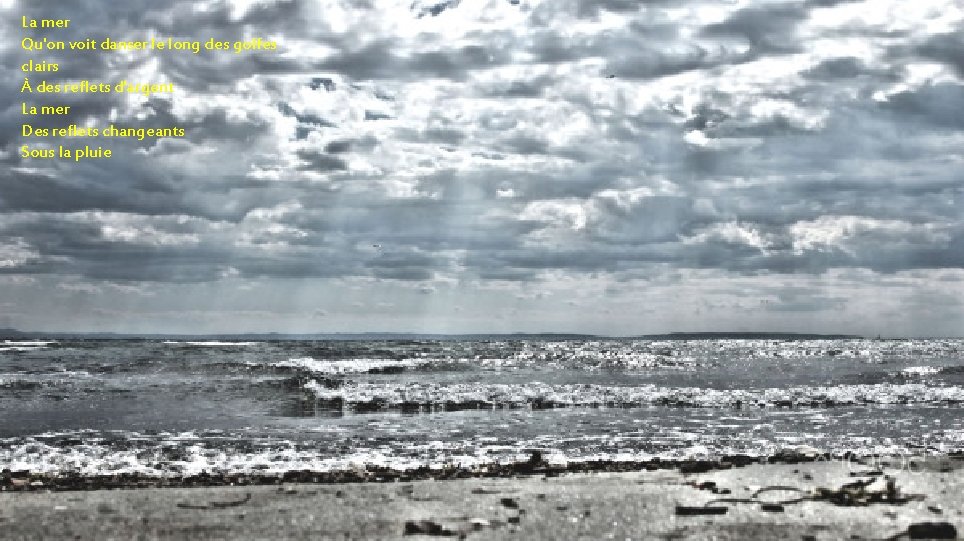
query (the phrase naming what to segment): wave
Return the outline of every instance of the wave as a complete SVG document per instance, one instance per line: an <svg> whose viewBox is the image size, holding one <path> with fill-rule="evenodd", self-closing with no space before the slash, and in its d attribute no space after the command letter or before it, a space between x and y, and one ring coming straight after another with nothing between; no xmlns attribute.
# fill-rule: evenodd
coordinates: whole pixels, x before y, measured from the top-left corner
<svg viewBox="0 0 964 541"><path fill-rule="evenodd" d="M580 407L601 408L622 408L658 406L706 408L787 407L827 407L861 405L926 404L947 405L964 403L964 387L954 386L938 387L920 384L875 384L828 386L806 386L749 390L723 390L693 387L679 388L658 387L654 385L624 387L583 384L553 385L536 382L527 384L452 384L448 385L413 383L399 384L347 383L335 389L311 380L303 387L325 407L361 412L387 410L414 411L520 408L544 409Z"/></svg>
<svg viewBox="0 0 964 541"><path fill-rule="evenodd" d="M85 371L62 371L39 373L6 373L0 374L0 389L25 390L61 385L83 379L91 379L92 373Z"/></svg>
<svg viewBox="0 0 964 541"><path fill-rule="evenodd" d="M5 340L0 343L0 352L28 352L47 348L58 342L55 341L27 340L18 341L13 340Z"/></svg>
<svg viewBox="0 0 964 541"><path fill-rule="evenodd" d="M905 368L900 371L900 374L906 376L915 376L920 377L933 375L941 373L944 370L940 367L928 366L913 366Z"/></svg>
<svg viewBox="0 0 964 541"><path fill-rule="evenodd" d="M259 342L239 342L217 341L164 341L163 343L167 345L189 346L202 347L231 347L235 346L239 347L244 346L250 346L259 344Z"/></svg>
<svg viewBox="0 0 964 541"><path fill-rule="evenodd" d="M153 478L172 478L202 475L252 475L277 476L292 472L335 473L386 470L399 471L456 469L467 470L522 463L529 459L533 451L539 451L546 464L565 467L569 464L597 461L618 462L643 462L657 460L702 460L729 456L770 457L782 454L852 454L868 456L926 456L932 453L946 453L947 449L912 445L907 447L892 441L873 441L845 436L825 442L817 447L771 441L752 441L738 438L730 441L718 441L711 438L685 439L668 446L626 447L624 440L607 435L581 439L575 446L566 446L564 442L543 437L502 441L479 437L449 442L431 442L333 449L315 444L276 438L261 438L239 441L230 434L188 432L151 434L121 431L76 431L0 440L0 463L13 471L27 471L35 475L64 476L138 475ZM964 432L944 434L950 449L961 449L964 444Z"/></svg>
<svg viewBox="0 0 964 541"><path fill-rule="evenodd" d="M0 463L10 470L50 475L72 474L86 476L132 474L154 477L192 476L205 473L276 475L291 471L312 471L316 472L347 471L376 467L404 470L426 466L432 459L396 455L383 449L361 449L333 456L322 451L315 445L300 445L289 440L267 439L238 441L226 435L220 437L189 432L152 435L133 432L114 431L107 433L92 431L73 432L0 440Z"/></svg>
<svg viewBox="0 0 964 541"><path fill-rule="evenodd" d="M310 374L331 375L362 374L391 374L414 370L470 370L474 369L499 371L523 368L579 370L663 368L683 370L694 370L702 364L691 358L668 358L647 354L605 354L594 357L583 354L577 356L551 359L521 355L498 358L434 357L370 358L352 358L318 359L312 357L294 358L269 364L274 368L296 369Z"/></svg>
<svg viewBox="0 0 964 541"><path fill-rule="evenodd" d="M5 346L40 346L38 347L47 346L58 343L55 341L29 340L20 341L10 340L5 340L1 343Z"/></svg>
<svg viewBox="0 0 964 541"><path fill-rule="evenodd" d="M328 375L357 374L382 374L399 373L406 370L424 367L434 363L429 359L405 359L401 360L389 359L353 359L321 360L310 358L295 358L273 363L269 366L280 368L291 368L315 374Z"/></svg>
<svg viewBox="0 0 964 541"><path fill-rule="evenodd" d="M964 350L964 339L883 340L845 339L786 340L778 339L710 339L706 340L604 340L553 342L525 342L513 356L518 359L555 360L562 358L585 359L650 357L664 360L693 358L703 360L734 359L795 359L799 358L820 359L855 359L874 362L895 357L935 358L940 357L958 357Z"/></svg>

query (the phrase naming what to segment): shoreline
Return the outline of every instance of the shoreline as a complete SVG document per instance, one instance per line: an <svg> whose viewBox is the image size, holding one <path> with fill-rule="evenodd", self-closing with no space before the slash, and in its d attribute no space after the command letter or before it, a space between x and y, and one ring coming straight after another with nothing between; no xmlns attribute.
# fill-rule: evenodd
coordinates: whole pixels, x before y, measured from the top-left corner
<svg viewBox="0 0 964 541"><path fill-rule="evenodd" d="M262 486L290 483L309 484L352 484L511 478L541 476L549 478L569 474L624 473L651 471L677 471L682 474L698 474L757 465L784 465L837 463L865 470L869 467L880 469L880 465L910 470L953 470L964 466L964 451L908 458L899 456L868 456L849 453L838 455L811 450L789 452L766 456L730 455L712 459L667 459L658 457L637 461L599 460L571 461L564 465L546 463L539 452L534 452L527 461L502 464L495 463L469 467L454 466L442 467L423 466L404 470L370 465L354 469L329 471L291 470L281 473L211 473L205 472L183 476L153 476L136 473L125 473L94 475L37 473L26 470L13 471L6 468L0 470L0 492L63 491L80 491L149 488L180 488Z"/></svg>
<svg viewBox="0 0 964 541"><path fill-rule="evenodd" d="M66 538L222 539L226 538L427 539L442 537L484 539L789 539L812 540L859 538L955 538L964 528L964 459L941 457L921 464L919 470L881 468L874 471L856 462L801 461L794 463L753 463L720 469L688 469L686 465L629 472L534 472L530 475L384 482L316 484L280 481L270 485L145 488L122 490L57 491L45 486L0 494L0 536L11 539Z"/></svg>

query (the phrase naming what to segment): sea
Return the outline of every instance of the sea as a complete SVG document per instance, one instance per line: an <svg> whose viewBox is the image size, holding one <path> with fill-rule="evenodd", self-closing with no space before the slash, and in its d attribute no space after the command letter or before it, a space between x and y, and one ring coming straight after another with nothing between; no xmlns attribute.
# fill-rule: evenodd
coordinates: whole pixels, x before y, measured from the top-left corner
<svg viewBox="0 0 964 541"><path fill-rule="evenodd" d="M281 474L291 471L337 472L370 468L473 468L524 461L537 452L549 463L564 465L575 462L710 459L734 455L766 457L804 448L831 455L922 456L964 451L964 339L599 339L521 338L503 337L484 339L219 340L182 339L84 339L0 340L0 468L44 474L97 476L124 473L153 477L171 477L200 474Z"/></svg>

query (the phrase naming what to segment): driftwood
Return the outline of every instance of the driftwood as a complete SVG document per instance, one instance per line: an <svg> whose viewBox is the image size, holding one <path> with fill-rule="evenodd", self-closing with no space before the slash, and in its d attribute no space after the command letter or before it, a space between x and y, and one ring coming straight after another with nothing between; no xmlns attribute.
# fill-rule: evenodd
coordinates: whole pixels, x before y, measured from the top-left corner
<svg viewBox="0 0 964 541"><path fill-rule="evenodd" d="M243 499L235 501L221 502L211 502L208 504L201 504L201 505L185 503L177 503L176 506L183 509L194 509L198 510L217 509L221 509L235 507L245 504L251 500L251 493L247 493Z"/></svg>
<svg viewBox="0 0 964 541"><path fill-rule="evenodd" d="M708 515L719 515L724 514L728 511L728 507L718 506L714 507L710 506L683 506L677 505L674 513L679 516Z"/></svg>
<svg viewBox="0 0 964 541"><path fill-rule="evenodd" d="M766 507L765 511L780 511L783 506L790 505L806 501L824 501L840 506L861 506L873 504L903 504L924 499L922 495L901 493L894 478L887 476L885 480L885 486L877 490L867 489L876 479L860 480L845 484L836 489L820 487L810 491L790 486L770 486L759 489L748 498L719 498L707 502L706 506L721 503L736 503L759 504ZM799 493L799 496L777 501L761 501L759 496L764 493L777 491Z"/></svg>

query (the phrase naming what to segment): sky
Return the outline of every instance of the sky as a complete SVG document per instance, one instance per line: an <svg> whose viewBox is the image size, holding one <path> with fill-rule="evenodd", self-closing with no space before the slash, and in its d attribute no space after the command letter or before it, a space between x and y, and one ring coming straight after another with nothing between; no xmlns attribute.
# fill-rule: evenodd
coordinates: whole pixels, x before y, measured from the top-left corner
<svg viewBox="0 0 964 541"><path fill-rule="evenodd" d="M957 0L753 0L128 0L0 0L0 327L56 331L177 332L578 332L619 335L681 331L784 331L896 336L964 335L964 6ZM68 117L30 118L34 126L184 127L183 138L109 141L114 157L77 163L20 158L22 101L71 105ZM22 17L72 19L56 39L275 40L279 50L220 53L22 51L19 39L55 35L21 28ZM22 64L30 59L60 63L57 74L29 74L31 80L173 82L174 94L21 96Z"/></svg>

